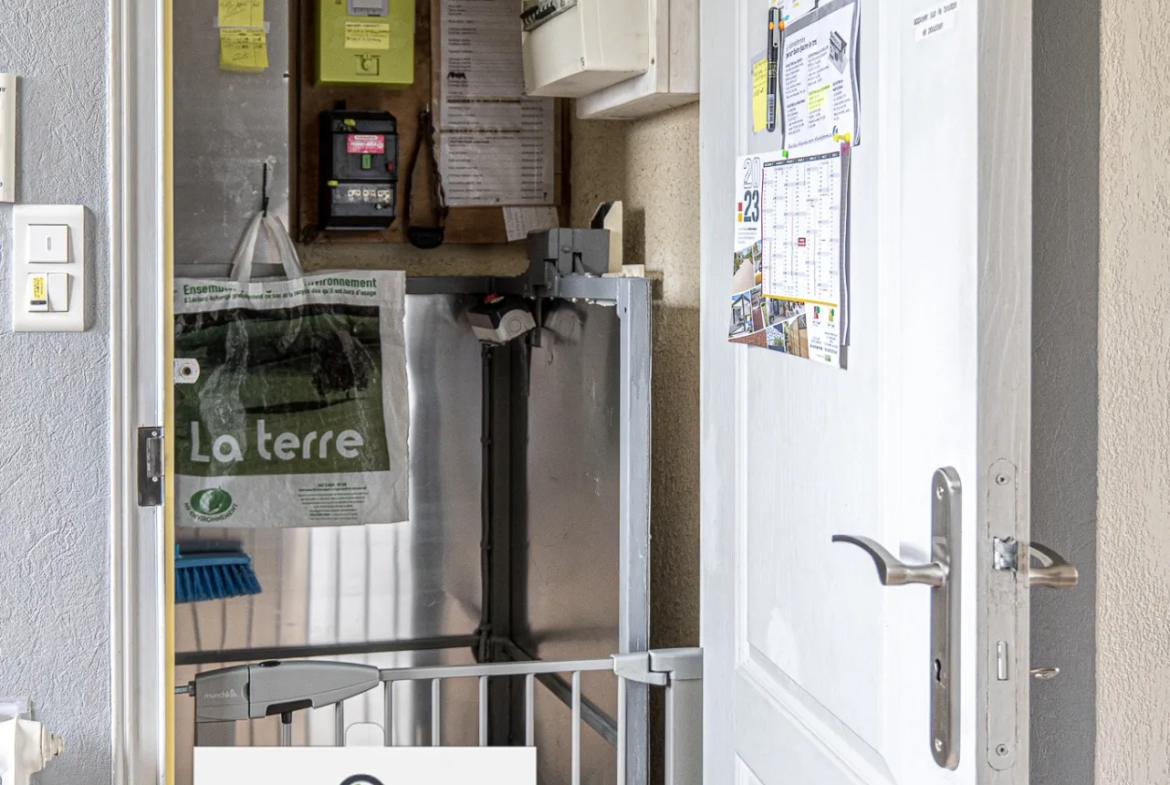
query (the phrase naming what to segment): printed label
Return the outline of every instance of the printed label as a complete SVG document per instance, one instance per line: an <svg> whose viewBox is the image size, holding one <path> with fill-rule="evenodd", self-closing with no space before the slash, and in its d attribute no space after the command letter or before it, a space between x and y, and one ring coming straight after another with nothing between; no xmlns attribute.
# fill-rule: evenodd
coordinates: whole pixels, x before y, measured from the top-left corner
<svg viewBox="0 0 1170 785"><path fill-rule="evenodd" d="M946 0L914 16L913 21L915 40L919 42L923 41L930 37L943 32L954 26L956 14L959 4L958 0Z"/></svg>
<svg viewBox="0 0 1170 785"><path fill-rule="evenodd" d="M380 155L385 153L385 137L381 135L349 135L347 138L347 153L352 154L376 154Z"/></svg>
<svg viewBox="0 0 1170 785"><path fill-rule="evenodd" d="M360 22L347 22L345 26L345 48L350 49L373 50L390 50L390 25L386 23Z"/></svg>

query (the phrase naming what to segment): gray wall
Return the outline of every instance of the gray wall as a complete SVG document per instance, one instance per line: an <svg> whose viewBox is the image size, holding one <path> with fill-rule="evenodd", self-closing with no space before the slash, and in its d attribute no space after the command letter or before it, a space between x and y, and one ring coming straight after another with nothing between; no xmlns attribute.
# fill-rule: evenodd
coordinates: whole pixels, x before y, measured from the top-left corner
<svg viewBox="0 0 1170 785"><path fill-rule="evenodd" d="M0 694L32 696L36 715L66 739L66 754L38 777L40 785L110 782L108 549L109 511L109 352L108 329L107 91L108 5L104 0L64 0L51 6L19 0L0 0L0 71L19 74L18 197L21 202L82 204L88 207L89 329L85 334L12 334L10 326L12 208L0 205L0 572L4 586L0 609Z"/></svg>
<svg viewBox="0 0 1170 785"><path fill-rule="evenodd" d="M1076 591L1033 590L1032 614L1032 665L1061 667L1057 680L1032 682L1032 785L1090 785L1094 780L1095 731L1097 429L1098 169L1100 88L1098 77L1100 0L1035 0L1034 101L1034 316L1032 520L1033 540L1049 545L1079 567L1082 582Z"/></svg>

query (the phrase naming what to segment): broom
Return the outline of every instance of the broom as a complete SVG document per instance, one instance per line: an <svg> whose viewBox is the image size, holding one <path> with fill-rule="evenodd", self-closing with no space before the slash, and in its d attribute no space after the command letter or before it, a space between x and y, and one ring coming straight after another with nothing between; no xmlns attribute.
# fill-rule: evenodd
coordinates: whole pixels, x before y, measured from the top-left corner
<svg viewBox="0 0 1170 785"><path fill-rule="evenodd" d="M217 600L259 594L262 589L252 565L251 557L244 553L241 545L234 543L195 542L176 545L175 576L175 598L176 604Z"/></svg>

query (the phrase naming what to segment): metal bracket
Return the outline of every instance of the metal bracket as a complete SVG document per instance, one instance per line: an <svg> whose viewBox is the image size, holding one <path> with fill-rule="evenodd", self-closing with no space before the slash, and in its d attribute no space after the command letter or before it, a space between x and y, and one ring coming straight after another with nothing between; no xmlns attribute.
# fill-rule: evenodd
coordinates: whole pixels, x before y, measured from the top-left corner
<svg viewBox="0 0 1170 785"><path fill-rule="evenodd" d="M651 666L651 652L645 652L633 653L612 655L614 666L613 670L616 675L629 681L656 686L664 687L670 682L668 673L654 671Z"/></svg>
<svg viewBox="0 0 1170 785"><path fill-rule="evenodd" d="M161 506L164 500L163 431L158 425L150 427L140 427L137 432L137 451L138 459L137 474L138 506L143 507Z"/></svg>

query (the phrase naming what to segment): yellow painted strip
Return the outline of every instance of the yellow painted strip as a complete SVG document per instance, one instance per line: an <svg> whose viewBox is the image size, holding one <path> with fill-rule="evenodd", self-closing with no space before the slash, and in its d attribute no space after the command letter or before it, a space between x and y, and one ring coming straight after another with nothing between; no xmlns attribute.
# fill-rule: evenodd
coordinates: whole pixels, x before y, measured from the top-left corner
<svg viewBox="0 0 1170 785"><path fill-rule="evenodd" d="M164 444L164 485L166 497L163 509L164 543L164 626L165 644L164 673L165 723L165 785L175 785L175 726L174 661L175 657L174 610L175 587L174 582L174 436L173 385L164 383L163 408ZM166 370L173 367L173 257L173 25L172 0L162 0L163 28L163 136L162 209L163 269L162 281L163 312L164 346L163 378L167 378Z"/></svg>
<svg viewBox="0 0 1170 785"><path fill-rule="evenodd" d="M779 301L801 303L811 305L818 305L835 308L840 307L838 303L824 301L800 299L796 298L776 296L774 295L764 295L765 299L775 300Z"/></svg>

